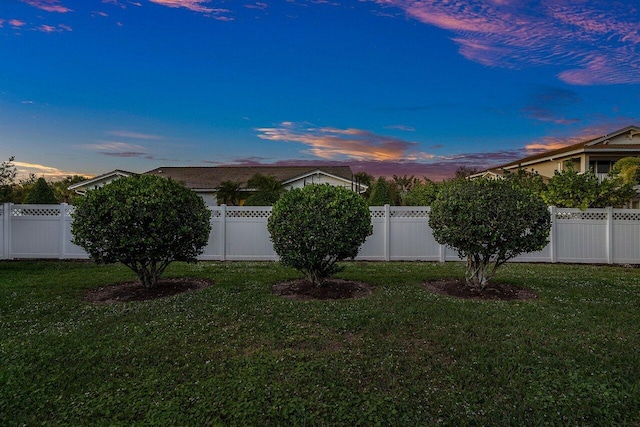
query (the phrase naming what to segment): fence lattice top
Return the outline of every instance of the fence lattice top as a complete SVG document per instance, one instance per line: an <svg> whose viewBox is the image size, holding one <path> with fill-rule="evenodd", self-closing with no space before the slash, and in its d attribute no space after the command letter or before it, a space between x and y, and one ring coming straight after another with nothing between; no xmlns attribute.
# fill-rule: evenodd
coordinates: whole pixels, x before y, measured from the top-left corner
<svg viewBox="0 0 640 427"><path fill-rule="evenodd" d="M29 216L44 217L57 217L61 216L61 209L59 208L28 207L14 207L11 212L11 215L15 217Z"/></svg>

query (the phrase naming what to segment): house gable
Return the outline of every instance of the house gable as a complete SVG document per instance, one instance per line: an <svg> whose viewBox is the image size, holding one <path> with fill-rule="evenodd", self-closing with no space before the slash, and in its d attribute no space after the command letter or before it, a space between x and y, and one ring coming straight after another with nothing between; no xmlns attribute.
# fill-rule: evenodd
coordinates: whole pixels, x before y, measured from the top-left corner
<svg viewBox="0 0 640 427"><path fill-rule="evenodd" d="M598 173L606 174L613 163L623 157L640 156L640 127L634 126L629 126L603 136L561 148L533 155L483 171L472 176L472 178L483 176L488 172L496 173L502 170L512 170L520 168L534 171L547 178L552 177L555 171L563 170L567 163L571 162L578 171L585 172L592 168Z"/></svg>
<svg viewBox="0 0 640 427"><path fill-rule="evenodd" d="M127 177L136 174L128 171L120 170L116 169L116 170L103 174L81 182L72 185L68 187L68 190L74 191L78 194L83 195L89 190L101 187L113 181L122 177Z"/></svg>

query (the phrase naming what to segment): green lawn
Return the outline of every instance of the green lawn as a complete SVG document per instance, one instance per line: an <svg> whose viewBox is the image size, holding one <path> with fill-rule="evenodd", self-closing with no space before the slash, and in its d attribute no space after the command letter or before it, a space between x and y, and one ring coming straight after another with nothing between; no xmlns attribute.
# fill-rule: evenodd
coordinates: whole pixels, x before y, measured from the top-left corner
<svg viewBox="0 0 640 427"><path fill-rule="evenodd" d="M164 276L196 276L214 280L214 285L202 291L154 301L92 306L81 299L86 290L134 277L124 266L99 267L86 262L0 261L0 425L403 425L640 425L640 269L601 266L510 264L500 271L495 280L527 286L540 295L537 300L522 302L464 301L430 293L422 287L422 280L443 277L463 277L463 265L456 263L348 263L339 277L365 281L378 285L375 294L363 300L294 302L271 295L270 287L277 282L299 275L274 263L227 262L172 265Z"/></svg>

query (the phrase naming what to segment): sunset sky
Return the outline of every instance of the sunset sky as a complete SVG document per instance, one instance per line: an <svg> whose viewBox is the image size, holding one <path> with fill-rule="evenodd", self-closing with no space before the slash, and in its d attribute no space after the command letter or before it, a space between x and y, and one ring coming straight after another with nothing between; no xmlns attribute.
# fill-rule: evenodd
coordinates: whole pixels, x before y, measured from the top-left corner
<svg viewBox="0 0 640 427"><path fill-rule="evenodd" d="M14 155L19 171L53 179L70 174L98 175L115 169L142 172L162 166L199 166L269 164L344 164L373 175L413 175L437 180L450 175L461 165L483 168L611 132L629 125L640 125L640 0L351 0L280 0L276 1L198 0L0 0L0 162Z"/></svg>

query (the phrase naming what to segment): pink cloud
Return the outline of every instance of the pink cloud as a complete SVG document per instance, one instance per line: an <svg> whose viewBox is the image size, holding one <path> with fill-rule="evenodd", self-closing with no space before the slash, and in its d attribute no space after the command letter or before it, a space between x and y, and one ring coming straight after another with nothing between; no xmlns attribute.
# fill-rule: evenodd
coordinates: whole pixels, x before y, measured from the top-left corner
<svg viewBox="0 0 640 427"><path fill-rule="evenodd" d="M259 138L272 141L295 142L311 147L305 152L319 158L333 160L337 159L372 160L382 161L391 160L423 160L433 158L432 154L417 152L418 144L387 136L378 135L369 131L351 128L347 129L341 129L329 127L319 128L305 126L289 122L284 122L278 127L257 129Z"/></svg>
<svg viewBox="0 0 640 427"><path fill-rule="evenodd" d="M60 0L20 0L29 5L48 12L55 12L62 13L71 12L72 10L62 5Z"/></svg>
<svg viewBox="0 0 640 427"><path fill-rule="evenodd" d="M261 2L257 2L253 4L249 4L245 5L245 8L254 9L258 9L263 10L268 8L268 5L265 3Z"/></svg>
<svg viewBox="0 0 640 427"><path fill-rule="evenodd" d="M637 54L640 43L640 11L636 8L631 8L623 2L613 3L607 0L594 0L587 2L577 2L570 0L543 0L536 2L497 0L373 0L385 8L398 8L411 18L426 24L441 28L452 33L452 39L458 44L460 54L470 60L489 66L511 68L545 65L559 66L566 69L557 75L564 82L577 85L640 83L640 58Z"/></svg>
<svg viewBox="0 0 640 427"><path fill-rule="evenodd" d="M603 136L615 129L628 123L626 118L622 118L611 123L605 123L595 126L588 126L581 129L578 133L567 136L559 135L546 136L533 141L525 146L525 150L529 152L529 154L553 150L595 139Z"/></svg>
<svg viewBox="0 0 640 427"><path fill-rule="evenodd" d="M35 28L35 30L46 33L51 33L67 31L72 31L71 27L68 26L63 24L59 24L58 27L56 27L49 25L44 24Z"/></svg>
<svg viewBox="0 0 640 427"><path fill-rule="evenodd" d="M48 33L56 32L58 30L54 27L49 25L42 25L38 27L37 26L37 30Z"/></svg>
<svg viewBox="0 0 640 427"><path fill-rule="evenodd" d="M26 22L20 20L14 19L12 19L8 21L8 24L14 27L18 28L22 27L26 25Z"/></svg>
<svg viewBox="0 0 640 427"><path fill-rule="evenodd" d="M5 20L4 19L0 19L0 28L2 28L4 24Z"/></svg>

